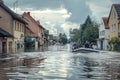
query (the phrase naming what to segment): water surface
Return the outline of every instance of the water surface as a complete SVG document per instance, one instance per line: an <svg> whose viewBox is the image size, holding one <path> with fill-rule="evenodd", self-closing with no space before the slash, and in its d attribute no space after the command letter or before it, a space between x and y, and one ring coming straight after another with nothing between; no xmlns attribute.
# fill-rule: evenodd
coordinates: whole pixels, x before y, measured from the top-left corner
<svg viewBox="0 0 120 80"><path fill-rule="evenodd" d="M12 55L11 57L5 58L1 58L0 61L1 65L0 66L0 80L119 80L120 78L120 53L114 52L107 52L109 51L98 53L75 53L77 54L70 52L70 50L69 45L65 46L62 46L56 45L54 46L50 46L47 51L41 52L26 52Z"/></svg>

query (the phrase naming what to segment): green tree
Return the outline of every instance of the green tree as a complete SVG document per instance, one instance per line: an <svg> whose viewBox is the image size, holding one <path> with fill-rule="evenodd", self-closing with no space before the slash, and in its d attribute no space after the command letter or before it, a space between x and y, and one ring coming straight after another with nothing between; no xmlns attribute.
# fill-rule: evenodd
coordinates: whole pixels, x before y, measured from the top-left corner
<svg viewBox="0 0 120 80"><path fill-rule="evenodd" d="M47 39L49 35L49 30L44 30L44 35Z"/></svg>
<svg viewBox="0 0 120 80"><path fill-rule="evenodd" d="M82 45L83 44L84 44L86 40L90 42L95 41L97 40L95 39L97 39L99 35L98 26L99 26L96 22L91 20L90 16L87 16L86 20L85 20L84 24L80 25L79 29L72 29L74 30L70 29L70 34L72 34L72 37L69 38L74 42L78 42L77 43Z"/></svg>
<svg viewBox="0 0 120 80"><path fill-rule="evenodd" d="M86 41L93 42L96 42L96 38L97 40L99 35L98 25L92 25L94 24L90 25L89 26L83 33L85 42Z"/></svg>
<svg viewBox="0 0 120 80"><path fill-rule="evenodd" d="M59 42L63 44L66 44L68 40L66 34L64 33L62 34L61 32L59 35Z"/></svg>
<svg viewBox="0 0 120 80"><path fill-rule="evenodd" d="M88 15L84 23L84 24L81 25L81 29L84 30L90 25L92 24L92 21L89 15Z"/></svg>

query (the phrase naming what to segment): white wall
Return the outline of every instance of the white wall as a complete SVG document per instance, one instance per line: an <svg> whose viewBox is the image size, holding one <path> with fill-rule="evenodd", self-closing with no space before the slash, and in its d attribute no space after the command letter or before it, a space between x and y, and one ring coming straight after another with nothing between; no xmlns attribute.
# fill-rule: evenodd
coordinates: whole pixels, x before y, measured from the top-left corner
<svg viewBox="0 0 120 80"><path fill-rule="evenodd" d="M110 36L109 37L110 33L109 29L105 29L105 27L103 21L102 22L102 23L99 28L99 39L97 43L98 43L98 48L102 47L101 46L101 41L99 40L103 40L103 49L105 50L109 49L107 47L109 44L108 43ZM104 35L100 35L100 31L101 32L104 31Z"/></svg>

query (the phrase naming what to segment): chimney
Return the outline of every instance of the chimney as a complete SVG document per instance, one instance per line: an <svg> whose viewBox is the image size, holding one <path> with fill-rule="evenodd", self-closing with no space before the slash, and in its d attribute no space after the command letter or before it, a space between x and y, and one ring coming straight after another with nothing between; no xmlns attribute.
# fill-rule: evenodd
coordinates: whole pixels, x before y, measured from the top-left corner
<svg viewBox="0 0 120 80"><path fill-rule="evenodd" d="M40 24L39 20L37 20L37 23Z"/></svg>
<svg viewBox="0 0 120 80"><path fill-rule="evenodd" d="M0 0L0 3L4 3L3 0Z"/></svg>
<svg viewBox="0 0 120 80"><path fill-rule="evenodd" d="M28 12L27 13L30 17L30 12Z"/></svg>

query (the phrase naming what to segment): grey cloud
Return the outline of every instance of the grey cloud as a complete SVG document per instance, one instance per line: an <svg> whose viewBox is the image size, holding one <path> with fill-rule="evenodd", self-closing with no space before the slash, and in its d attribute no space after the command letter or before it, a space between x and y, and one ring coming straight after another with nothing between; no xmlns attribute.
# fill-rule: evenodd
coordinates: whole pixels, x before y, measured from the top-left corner
<svg viewBox="0 0 120 80"><path fill-rule="evenodd" d="M61 5L64 9L65 7L68 11L68 13L71 13L71 17L68 19L66 20L69 21L79 23L83 23L87 15L90 15L91 17L92 13L89 7L89 6L86 5L86 2L93 2L97 4L98 4L98 0L18 0L18 7L19 7L23 10L27 9L28 8L32 8L34 10L40 10L49 9L53 9L55 10L61 8ZM13 3L17 0L4 0L7 5L11 7L13 7ZM109 0L113 3L120 3L120 0ZM102 6L104 6L108 3L102 3ZM110 8L110 4L109 7L107 8Z"/></svg>
<svg viewBox="0 0 120 80"><path fill-rule="evenodd" d="M48 8L53 9L57 9L63 4L62 0L8 0L4 0L6 4L7 4L12 7L15 2L16 1L18 1L18 6L23 9L32 7L34 9L44 9Z"/></svg>
<svg viewBox="0 0 120 80"><path fill-rule="evenodd" d="M114 4L118 4L116 3L120 4L120 0L111 0Z"/></svg>
<svg viewBox="0 0 120 80"><path fill-rule="evenodd" d="M58 33L63 33L64 31L60 24L56 24L58 25L55 25L56 30L57 28L57 33L60 34Z"/></svg>
<svg viewBox="0 0 120 80"><path fill-rule="evenodd" d="M78 23L83 22L83 20L86 16L91 14L89 8L86 6L85 1L87 0L18 0L18 7L22 8L22 10L29 8L32 8L33 10L37 10L41 9L39 10L50 9L58 9L62 7L66 8L68 10L68 14L70 12L72 14L70 18L66 20L73 22L77 22ZM11 7L13 7L13 3L17 0L4 0L7 5Z"/></svg>
<svg viewBox="0 0 120 80"><path fill-rule="evenodd" d="M73 0L75 1L71 0L66 0L64 1L65 3L65 7L68 11L72 13L71 17L68 19L69 21L74 22L81 23L79 22L84 22L84 20L87 15L91 15L91 13L88 7L87 5L86 7L86 2L85 4L86 0Z"/></svg>

